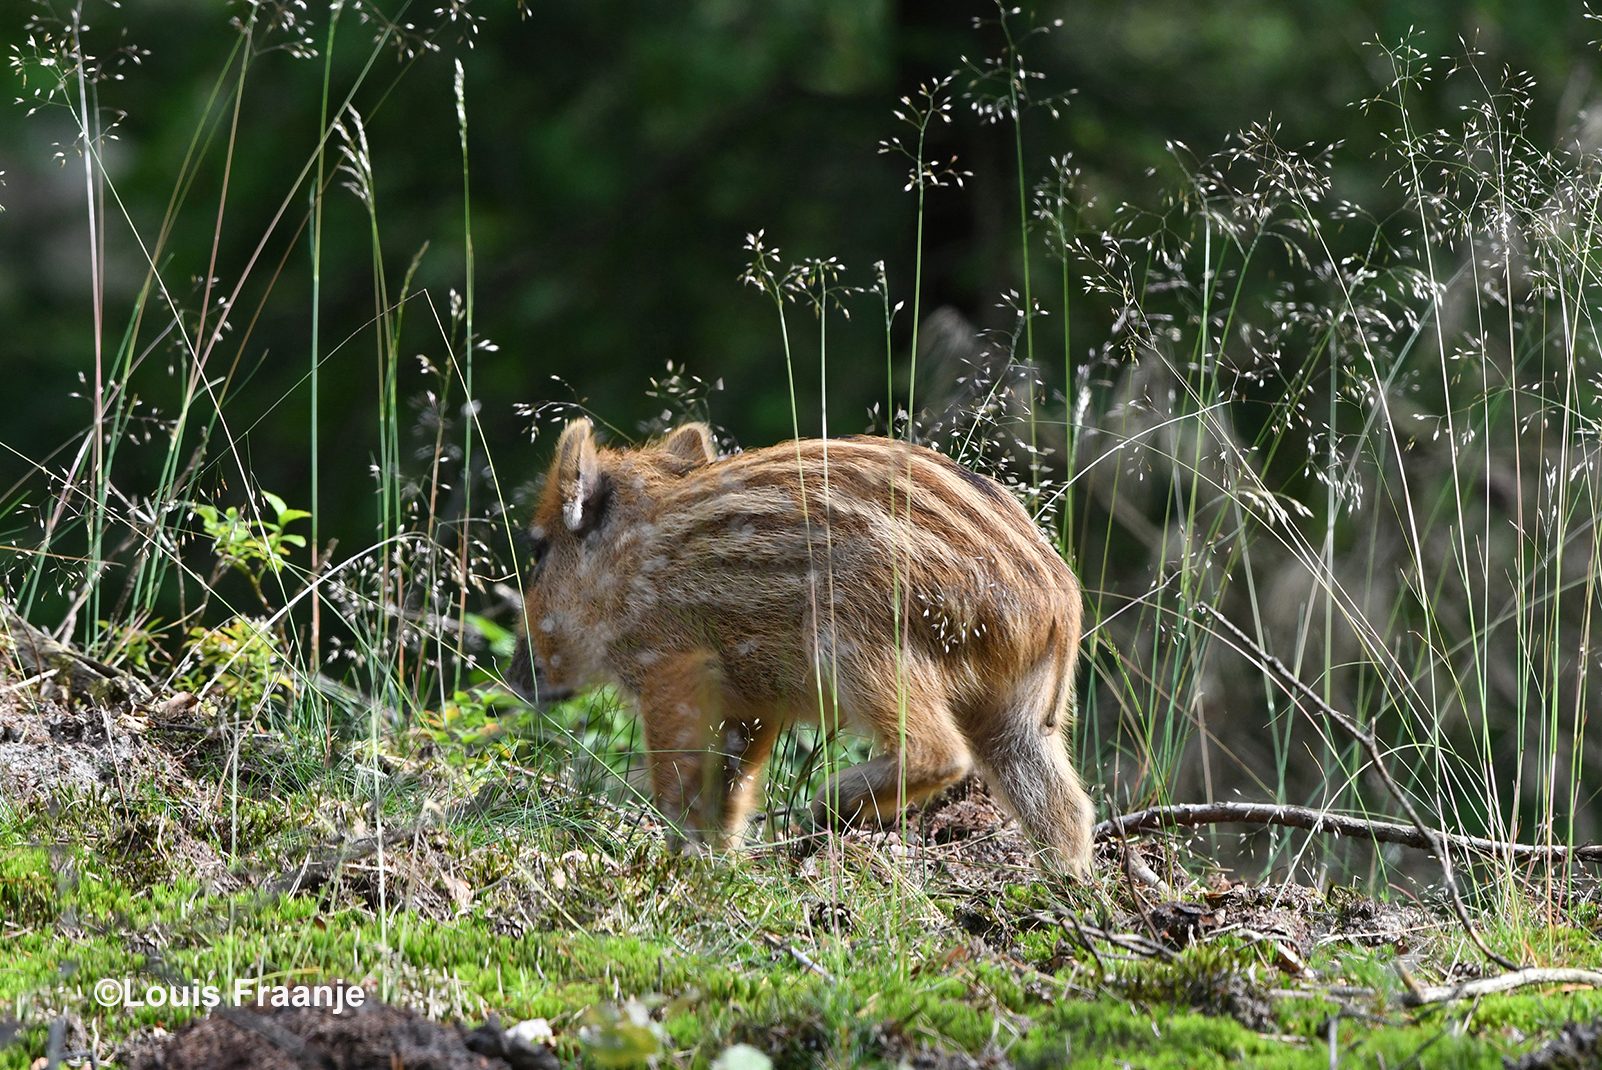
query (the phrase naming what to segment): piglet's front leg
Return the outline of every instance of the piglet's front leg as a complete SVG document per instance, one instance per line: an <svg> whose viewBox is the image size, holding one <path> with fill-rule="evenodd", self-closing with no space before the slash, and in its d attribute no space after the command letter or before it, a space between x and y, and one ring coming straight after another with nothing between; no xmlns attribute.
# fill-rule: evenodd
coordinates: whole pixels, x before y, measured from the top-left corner
<svg viewBox="0 0 1602 1070"><path fill-rule="evenodd" d="M659 810L677 827L671 837L677 847L685 836L716 849L739 843L765 765L784 722L769 711L752 710L725 694L722 669L715 655L701 650L658 659L640 693L640 711L650 752L652 787Z"/></svg>

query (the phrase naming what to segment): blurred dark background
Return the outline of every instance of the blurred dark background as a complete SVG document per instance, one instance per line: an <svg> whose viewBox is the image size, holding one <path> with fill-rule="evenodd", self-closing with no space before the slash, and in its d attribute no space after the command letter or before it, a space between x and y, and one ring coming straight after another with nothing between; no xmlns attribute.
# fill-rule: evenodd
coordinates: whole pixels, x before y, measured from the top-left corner
<svg viewBox="0 0 1602 1070"><path fill-rule="evenodd" d="M911 301L915 215L903 159L876 151L881 139L911 133L891 112L919 84L1001 53L995 8L979 2L838 0L546 3L475 2L440 10L414 4L403 13L439 50L383 49L354 102L368 124L384 260L393 288L426 241L416 281L445 319L449 288L464 288L461 165L452 87L454 59L465 64L476 260L476 330L499 346L474 357L482 420L503 480L525 479L542 454L513 405L576 398L625 435L664 408L647 390L669 361L725 388L710 397L710 416L745 446L787 438L792 422L774 306L740 282L745 234L761 229L786 259L838 256L846 283L868 286L883 259L894 299ZM1032 186L1053 156L1071 150L1103 213L1125 200L1153 205L1178 174L1172 141L1205 155L1248 122L1276 120L1285 144L1338 141L1335 193L1382 215L1399 202L1376 134L1391 118L1354 106L1382 89L1390 74L1372 40L1413 39L1432 56L1460 55L1470 41L1489 72L1509 64L1536 76L1537 126L1563 130L1593 95L1597 52L1580 3L1082 0L1035 5L1013 21L1052 26L1023 45L1034 96L1072 93L1057 119L1040 107L1024 115L1024 168ZM11 401L0 412L0 484L36 503L43 487L28 471L85 431L90 411L79 378L94 366L84 177L70 114L59 105L40 108L13 68L0 121L0 361ZM116 135L105 160L115 189L105 241L106 348L114 352L147 269L122 210L150 248L197 124L250 8L195 0L84 1L85 47L123 78L99 83L99 102ZM267 240L211 372L231 376L224 412L258 482L296 505L308 504L307 389L311 295L304 184ZM335 183L328 192L323 271L323 348L349 340L325 362L322 531L356 547L371 533L377 385L370 244L363 205ZM951 123L933 128L929 153L972 173L963 186L929 192L923 313L949 305L979 327L1007 327L997 296L1021 285L1013 131L976 120L957 75ZM260 38L244 84L216 273L228 293L315 147L323 63L284 46L303 36L321 49L328 10L314 1L293 28ZM865 294L829 324L830 432L862 431L886 391L883 319L877 298ZM217 124L160 264L176 299L198 308L221 187L235 66L211 115ZM378 16L401 8L346 5L334 47L332 97L341 99L372 55ZM791 312L802 433L819 428L818 356L810 312ZM434 315L414 300L405 319L401 397L428 385L411 354L446 360ZM168 416L179 392L170 337L144 363L134 382L143 403ZM0 2L0 41L28 55L29 19L69 19L68 3ZM118 455L116 476L132 495L150 482L165 450L160 437ZM1104 340L1109 314L1088 297L1074 312L1076 350ZM1434 89L1417 102L1420 122L1449 119L1459 101ZM898 364L905 367L912 316L903 310L893 328ZM209 490L244 498L215 459ZM1060 351L1060 315L1037 327ZM26 539L26 517L14 508L3 524ZM116 68L117 48L148 50ZM141 346L157 337L154 312L142 329ZM1061 301L1041 286L1048 312Z"/></svg>

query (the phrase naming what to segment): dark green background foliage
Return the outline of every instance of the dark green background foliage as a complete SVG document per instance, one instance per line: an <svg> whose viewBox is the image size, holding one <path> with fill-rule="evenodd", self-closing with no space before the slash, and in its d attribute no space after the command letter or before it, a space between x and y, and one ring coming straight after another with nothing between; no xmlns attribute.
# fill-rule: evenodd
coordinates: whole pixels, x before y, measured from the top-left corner
<svg viewBox="0 0 1602 1070"><path fill-rule="evenodd" d="M467 9L481 21L468 49L458 21L433 38L442 48L408 61L389 48L355 100L369 127L386 264L396 279L427 241L417 281L444 319L449 287L463 288L461 176L452 93L452 57L466 64L479 331L500 348L477 356L476 389L503 478L526 479L540 455L513 404L577 397L626 434L661 408L645 391L669 360L727 388L712 397L711 416L747 446L787 437L791 419L773 308L738 282L744 234L762 228L787 257L838 256L851 283L870 285L873 261L884 259L895 299L911 298L914 208L899 158L877 154L879 140L905 132L890 110L920 83L1000 48L985 3L816 0L511 5L478 1ZM1389 77L1371 40L1397 41L1414 26L1431 54L1461 53L1460 36L1477 44L1488 72L1510 63L1537 76L1537 126L1565 128L1590 97L1597 56L1579 4L1418 2L1189 3L1082 0L1036 7L1035 21L1063 25L1027 43L1026 63L1045 74L1035 94L1074 93L1058 120L1037 108L1024 119L1025 168L1032 185L1050 156L1072 150L1103 210L1127 199L1152 205L1178 172L1169 141L1209 154L1242 125L1276 119L1283 144L1339 141L1335 192L1379 214L1399 203L1375 134L1383 119L1351 107ZM0 412L0 476L7 487L84 430L89 412L76 377L93 366L83 175L65 111L0 108L0 357L10 401ZM118 8L87 0L88 48L104 58L126 43L149 51L100 88L100 105L120 118L108 163L123 205L147 242L156 231L189 140L235 37L219 4L194 0L138 0ZM310 279L304 186L267 242L212 374L230 377L229 420L261 485L306 505ZM953 124L935 129L930 154L957 157L970 180L930 194L924 311L949 303L980 326L1008 326L997 295L1020 285L1016 175L1009 127L981 125L966 107L959 75ZM369 532L376 379L367 221L356 198L334 187L325 224L324 339L349 342L326 362L322 532L360 540ZM315 146L322 64L279 49L253 59L244 92L216 274L230 289ZM885 390L882 318L872 298L830 333L831 431L859 431ZM226 102L163 265L169 279L197 281L206 271L230 116ZM115 346L146 268L114 204L106 238L107 346ZM367 61L375 32L348 12L335 45L334 96L340 97ZM135 380L144 402L165 412L178 390L163 342ZM444 360L433 314L414 303L401 349ZM814 352L800 345L801 430L819 430ZM0 39L21 45L27 19L70 5L0 4ZM118 477L135 492L162 450L124 450ZM1107 315L1090 299L1074 312L1086 350L1106 338ZM1419 101L1421 121L1449 119L1458 101L1444 93ZM270 282L272 290L244 347L237 343ZM326 10L311 4L309 33L321 43ZM431 5L412 5L405 18L432 28ZM402 397L424 385L408 362ZM4 525L18 536L29 520L14 511ZM905 347L911 317L901 314L894 337Z"/></svg>

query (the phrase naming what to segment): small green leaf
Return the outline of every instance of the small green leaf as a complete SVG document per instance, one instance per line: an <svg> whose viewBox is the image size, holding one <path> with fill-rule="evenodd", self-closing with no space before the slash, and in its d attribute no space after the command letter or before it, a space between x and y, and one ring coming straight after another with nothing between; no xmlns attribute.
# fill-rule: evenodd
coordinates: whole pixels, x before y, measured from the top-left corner
<svg viewBox="0 0 1602 1070"><path fill-rule="evenodd" d="M514 637L510 631L485 617L472 613L466 613L466 619L468 624L480 632L485 638L492 643L503 638Z"/></svg>
<svg viewBox="0 0 1602 1070"><path fill-rule="evenodd" d="M271 492L263 490L262 494L274 510L277 524L280 528L294 520L309 517L310 513L303 510L289 508L281 497Z"/></svg>

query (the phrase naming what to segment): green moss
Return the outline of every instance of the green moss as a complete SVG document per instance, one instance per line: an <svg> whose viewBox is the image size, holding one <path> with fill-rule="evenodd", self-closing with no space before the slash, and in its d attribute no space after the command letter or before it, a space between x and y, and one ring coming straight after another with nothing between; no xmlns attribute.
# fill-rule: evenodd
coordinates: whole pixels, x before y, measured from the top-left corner
<svg viewBox="0 0 1602 1070"><path fill-rule="evenodd" d="M56 918L55 899L55 880L46 850L21 844L17 836L9 834L0 850L0 923L9 929L53 924Z"/></svg>
<svg viewBox="0 0 1602 1070"><path fill-rule="evenodd" d="M1263 1050L1265 1042L1232 1021L1188 1013L1143 1012L1124 1003L1105 1000L1066 1002L1051 1008L1010 1054L1020 1068L1115 1065L1115 1060L1138 1059L1142 1065L1154 1067L1219 1067L1245 1053Z"/></svg>
<svg viewBox="0 0 1602 1070"><path fill-rule="evenodd" d="M117 879L102 859L86 858L74 884L62 888L55 908L77 918L72 933L53 928L43 905L57 889L48 851L25 847L0 858L8 909L32 911L36 927L11 939L0 981L0 999L21 1009L31 1030L0 1058L0 1066L23 1066L43 1042L42 1021L66 1008L109 1038L146 1025L174 1026L191 1012L159 1008L99 1008L88 994L94 980L104 976L152 979L146 952L129 934L161 932L163 960L173 975L229 986L235 977L368 979L389 988L389 997L413 1003L448 992L468 1018L490 1007L511 1018L544 1017L555 1022L570 1056L580 1054L571 1037L580 1015L604 1001L661 992L662 1031L681 1065L705 1066L726 1045L739 1040L767 1050L778 1066L877 1064L895 1043L980 1052L994 1041L1020 1067L1141 1065L1151 1067L1328 1066L1326 1024L1337 1005L1318 999L1280 1001L1276 1025L1259 1033L1228 1016L1196 1012L1196 990L1228 983L1256 963L1254 950L1227 944L1193 948L1171 963L1125 964L1101 998L1077 998L1028 971L967 955L960 929L911 935L906 959L842 941L810 952L832 973L827 981L747 928L700 913L721 896L743 914L767 890L762 929L800 942L801 906L772 894L789 882L783 873L656 859L631 879L694 878L700 891L660 913L660 933L499 932L482 909L450 922L399 911L382 928L371 914L306 896L266 901L250 893L210 898L185 881L135 890ZM1344 1019L1337 1026L1344 1066L1395 1066L1428 1044L1429 1066L1495 1067L1517 1038L1550 1032L1569 1019L1602 1014L1602 993L1503 996L1406 1015L1392 1011L1387 1025ZM1354 980L1387 975L1386 956L1347 951L1324 960ZM888 894L856 900L858 922L869 929L896 905Z"/></svg>
<svg viewBox="0 0 1602 1070"><path fill-rule="evenodd" d="M486 1012L551 1020L565 1056L587 1064L576 1034L581 1021L608 1021L603 1005L637 999L656 1008L666 1066L704 1067L732 1042L748 1042L771 1054L776 1066L887 1065L923 1047L979 1054L995 1046L1018 1066L1328 1067L1327 1024L1343 1005L1321 998L1270 1000L1269 989L1287 984L1267 946L1226 936L1161 961L1107 955L1099 965L1047 918L1064 907L1094 917L1116 893L1040 880L974 891L886 880L884 861L860 846L811 879L782 857L755 856L732 862L674 855L587 796L489 794L487 808L429 835L431 855L396 858L385 917L350 879L289 898L209 894L177 858L158 850L174 819L173 803L139 790L123 801L58 800L54 809L12 813L0 833L0 910L6 925L0 1000L27 1025L19 1044L0 1053L0 1069L25 1066L42 1052L45 1022L66 1009L108 1041L148 1025L176 1026L191 1010L99 1007L91 992L99 977L198 980L228 989L235 978L367 981L392 1000L474 1019ZM1337 1029L1343 1067L1395 1066L1422 1050L1424 1065L1497 1066L1502 1055L1527 1049L1572 1018L1602 1015L1602 994L1529 992L1404 1013L1392 950L1333 945L1314 952L1310 963L1329 982L1373 988L1373 998L1347 999ZM303 815L361 812L331 780L292 797L241 799L242 861L256 874L327 836ZM1526 961L1569 963L1602 961L1602 943L1584 924L1549 925L1537 913L1489 928L1488 936ZM436 865L449 867L478 897L464 913L406 907ZM1456 930L1445 925L1431 947L1469 962ZM222 812L207 826L185 828L216 848L230 825ZM387 821L412 821L408 788L395 792ZM1414 971L1434 983L1452 960L1416 962Z"/></svg>

